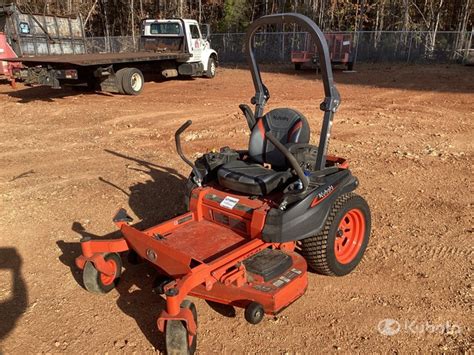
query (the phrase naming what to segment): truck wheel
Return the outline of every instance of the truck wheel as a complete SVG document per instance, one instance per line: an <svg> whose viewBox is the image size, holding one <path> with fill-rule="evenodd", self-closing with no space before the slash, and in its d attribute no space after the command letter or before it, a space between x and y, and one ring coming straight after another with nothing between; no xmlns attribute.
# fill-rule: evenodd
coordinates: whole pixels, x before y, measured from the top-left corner
<svg viewBox="0 0 474 355"><path fill-rule="evenodd" d="M208 68L205 75L208 78L214 78L216 74L216 70L217 66L215 59L211 56L209 59L207 68Z"/></svg>
<svg viewBox="0 0 474 355"><path fill-rule="evenodd" d="M123 87L123 80L124 74L127 70L127 68L121 68L123 69L119 69L115 74L115 78L116 84L118 91L120 94L124 94L125 93Z"/></svg>
<svg viewBox="0 0 474 355"><path fill-rule="evenodd" d="M353 71L354 64L351 60L351 62L348 62L347 65L347 70L349 71Z"/></svg>
<svg viewBox="0 0 474 355"><path fill-rule="evenodd" d="M351 272L360 262L367 246L371 228L371 219L369 206L365 200L359 195L353 193L350 193L339 196L332 206L323 228L316 236L306 238L302 240L301 247L302 253L311 269L323 275L342 276Z"/></svg>
<svg viewBox="0 0 474 355"><path fill-rule="evenodd" d="M122 87L125 94L130 95L138 95L143 90L144 82L144 77L142 73L139 69L135 68L124 68L122 80Z"/></svg>
<svg viewBox="0 0 474 355"><path fill-rule="evenodd" d="M295 64L294 67L295 65L295 70L301 70L301 63L295 63Z"/></svg>

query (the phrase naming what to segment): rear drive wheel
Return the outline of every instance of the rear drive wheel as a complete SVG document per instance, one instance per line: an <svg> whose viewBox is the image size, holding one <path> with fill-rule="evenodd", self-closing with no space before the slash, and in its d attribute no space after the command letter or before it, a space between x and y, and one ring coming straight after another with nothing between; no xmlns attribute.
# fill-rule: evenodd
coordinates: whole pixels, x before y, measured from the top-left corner
<svg viewBox="0 0 474 355"><path fill-rule="evenodd" d="M135 68L124 68L122 80L122 87L125 94L130 95L136 95L140 94L143 89L144 83L144 77L142 73L139 69Z"/></svg>
<svg viewBox="0 0 474 355"><path fill-rule="evenodd" d="M97 270L93 263L89 261L86 263L83 272L83 280L85 288L90 292L95 293L107 293L111 291L118 283L121 275L122 265L122 261L120 255L117 253L109 253L104 256L105 262L111 266L115 271L113 275L108 275L104 274Z"/></svg>
<svg viewBox="0 0 474 355"><path fill-rule="evenodd" d="M325 224L323 228L318 235L311 237L302 240L301 246L303 255L312 269L321 274L327 275L342 276L351 272L360 262L367 246L371 228L371 219L369 206L363 198L353 193L343 195L336 199L330 211Z"/></svg>
<svg viewBox="0 0 474 355"><path fill-rule="evenodd" d="M211 56L208 61L207 72L206 70L205 76L208 78L213 78L216 76L217 64L215 58L212 56Z"/></svg>
<svg viewBox="0 0 474 355"><path fill-rule="evenodd" d="M196 349L197 343L197 333L193 338L191 345L189 345L188 340L188 332L186 326L184 322L179 320L170 320L166 322L165 337L166 347L166 351L168 355L190 355L194 354ZM197 311L195 305L190 300L186 300L181 303L181 308L186 308L190 309L193 315L195 321L197 326Z"/></svg>

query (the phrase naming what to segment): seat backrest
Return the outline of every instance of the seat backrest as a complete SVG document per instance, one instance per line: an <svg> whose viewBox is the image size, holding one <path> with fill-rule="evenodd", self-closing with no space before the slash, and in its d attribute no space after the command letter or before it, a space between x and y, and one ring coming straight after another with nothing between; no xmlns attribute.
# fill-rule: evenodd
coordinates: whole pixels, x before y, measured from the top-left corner
<svg viewBox="0 0 474 355"><path fill-rule="evenodd" d="M295 110L287 108L278 108L270 111L258 120L251 133L249 144L249 156L255 161L261 163L266 163L271 164L273 168L282 169L287 168L287 161L281 152L266 138L265 133L269 131L283 144L294 143L309 143L310 135L309 125L306 118L299 112Z"/></svg>

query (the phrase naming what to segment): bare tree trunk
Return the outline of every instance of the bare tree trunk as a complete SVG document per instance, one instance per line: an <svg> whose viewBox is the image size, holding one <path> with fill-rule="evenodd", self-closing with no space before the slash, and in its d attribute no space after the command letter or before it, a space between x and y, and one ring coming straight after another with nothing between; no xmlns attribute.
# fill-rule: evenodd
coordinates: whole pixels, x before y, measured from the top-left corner
<svg viewBox="0 0 474 355"><path fill-rule="evenodd" d="M198 0L198 22L201 23L202 11L202 0Z"/></svg>
<svg viewBox="0 0 474 355"><path fill-rule="evenodd" d="M325 3L326 0L321 0L321 4L319 10L319 19L318 21L322 29L325 29L324 19Z"/></svg>
<svg viewBox="0 0 474 355"><path fill-rule="evenodd" d="M360 7L359 0L357 0L356 4L356 8L354 22L354 31L357 31L359 27L359 21L362 21L361 16L359 16L357 15L362 13L359 10Z"/></svg>
<svg viewBox="0 0 474 355"><path fill-rule="evenodd" d="M133 47L135 48L136 46L135 29L135 25L134 16L135 18L134 9L134 0L131 0L130 6L131 20L131 30Z"/></svg>
<svg viewBox="0 0 474 355"><path fill-rule="evenodd" d="M95 0L86 17L84 23L84 27L86 26L88 21L91 16L93 11L94 11L96 6L98 2L98 0Z"/></svg>
<svg viewBox="0 0 474 355"><path fill-rule="evenodd" d="M311 12L311 18L315 20L317 20L317 16L318 4L319 4L318 0L312 0ZM322 25L319 22L318 20L318 25Z"/></svg>
<svg viewBox="0 0 474 355"><path fill-rule="evenodd" d="M471 0L465 0L464 6L462 8L459 16L460 20L458 30L459 32L457 36L456 45L456 50L458 50L463 49L466 38L467 25L471 11Z"/></svg>
<svg viewBox="0 0 474 355"><path fill-rule="evenodd" d="M108 11L107 7L108 5L108 1L106 0L102 0L103 14L104 18L105 36L105 46L107 51L111 51L110 39L110 35L108 17Z"/></svg>
<svg viewBox="0 0 474 355"><path fill-rule="evenodd" d="M402 30L404 31L408 31L409 29L409 25L410 17L409 13L410 5L410 1L408 0L404 0L404 10L403 23Z"/></svg>
<svg viewBox="0 0 474 355"><path fill-rule="evenodd" d="M374 47L375 48L377 48L380 41L381 35L381 31L383 28L384 18L385 4L385 0L382 0L377 8L376 19L375 26Z"/></svg>
<svg viewBox="0 0 474 355"><path fill-rule="evenodd" d="M439 4L438 6L434 24L432 32L430 48L430 55L432 55L433 51L434 51L436 42L436 38L438 30L440 18L441 11L443 4L444 0L439 0Z"/></svg>

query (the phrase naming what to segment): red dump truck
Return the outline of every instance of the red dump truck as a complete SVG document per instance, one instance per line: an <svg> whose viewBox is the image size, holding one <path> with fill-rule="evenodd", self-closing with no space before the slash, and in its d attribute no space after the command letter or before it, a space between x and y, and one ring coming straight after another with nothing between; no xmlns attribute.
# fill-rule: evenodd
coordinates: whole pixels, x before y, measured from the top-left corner
<svg viewBox="0 0 474 355"><path fill-rule="evenodd" d="M0 31L0 78L5 78L13 83L13 70L16 68L20 68L21 64L17 62L9 62L4 59L12 59L17 58L16 54L8 43L6 34Z"/></svg>

